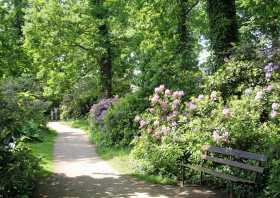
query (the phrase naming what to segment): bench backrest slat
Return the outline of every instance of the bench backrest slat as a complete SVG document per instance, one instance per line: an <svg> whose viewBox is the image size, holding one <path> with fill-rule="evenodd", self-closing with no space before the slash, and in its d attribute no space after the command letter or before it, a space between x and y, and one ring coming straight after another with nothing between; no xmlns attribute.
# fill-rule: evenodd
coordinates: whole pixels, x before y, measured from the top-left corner
<svg viewBox="0 0 280 198"><path fill-rule="evenodd" d="M249 152L239 150L228 148L222 148L209 145L205 145L204 147L203 145L203 150L215 153L219 153L221 154L228 155L236 157L248 159L252 160L263 161L267 161L267 157L265 155L261 154L257 154Z"/></svg>
<svg viewBox="0 0 280 198"><path fill-rule="evenodd" d="M255 166L248 164L243 163L235 161L228 160L220 158L204 155L202 157L203 159L212 161L218 163L227 165L236 167L248 170L257 172L262 173L263 173L264 168L263 167Z"/></svg>

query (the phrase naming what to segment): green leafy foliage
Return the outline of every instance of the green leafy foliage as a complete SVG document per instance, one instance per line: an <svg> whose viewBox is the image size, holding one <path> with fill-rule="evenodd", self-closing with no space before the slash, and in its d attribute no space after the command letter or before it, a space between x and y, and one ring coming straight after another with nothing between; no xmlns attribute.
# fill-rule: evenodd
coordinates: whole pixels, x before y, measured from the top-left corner
<svg viewBox="0 0 280 198"><path fill-rule="evenodd" d="M12 136L20 136L24 135L37 138L40 132L39 128L44 125L46 120L44 113L48 110L49 102L45 102L43 98L39 94L40 88L33 79L28 76L15 79L8 79L1 82L0 89L0 103L1 107L0 112L0 140L2 143L5 138L9 138Z"/></svg>
<svg viewBox="0 0 280 198"><path fill-rule="evenodd" d="M0 147L0 178L0 195L7 197L14 197L16 198L29 197L32 193L37 178L40 174L39 159L35 157L31 154L31 151L21 144L18 144L14 150L8 150Z"/></svg>
<svg viewBox="0 0 280 198"><path fill-rule="evenodd" d="M94 76L90 75L84 77L74 84L72 88L70 89L69 89L68 93L64 94L63 99L61 103L61 116L59 116L63 119L78 118L84 116L89 112L90 108L97 100L100 94L99 88L98 85L98 79Z"/></svg>
<svg viewBox="0 0 280 198"><path fill-rule="evenodd" d="M134 117L140 112L147 108L147 102L142 92L137 92L133 93L127 95L122 98L111 107L105 115L104 120L104 127L101 132L104 136L106 144L115 145L128 146L133 138L138 134L137 128L133 122Z"/></svg>

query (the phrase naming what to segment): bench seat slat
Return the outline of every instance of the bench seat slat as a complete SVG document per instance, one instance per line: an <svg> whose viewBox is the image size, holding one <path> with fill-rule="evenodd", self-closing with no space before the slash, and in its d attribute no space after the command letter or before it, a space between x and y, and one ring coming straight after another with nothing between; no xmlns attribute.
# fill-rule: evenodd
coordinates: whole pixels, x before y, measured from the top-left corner
<svg viewBox="0 0 280 198"><path fill-rule="evenodd" d="M227 165L236 167L248 170L257 172L262 173L263 173L264 168L263 167L255 166L248 164L243 163L235 161L228 160L220 158L214 157L203 155L202 157L203 159L212 161L218 163Z"/></svg>
<svg viewBox="0 0 280 198"><path fill-rule="evenodd" d="M248 152L235 149L227 148L222 148L209 145L205 145L203 148L204 151L215 152L213 153L218 153L226 155L229 155L242 158L253 160L262 161L264 162L267 161L267 157L265 155L261 154L259 154Z"/></svg>
<svg viewBox="0 0 280 198"><path fill-rule="evenodd" d="M215 171L214 170L203 167L192 165L186 165L187 167L198 171L207 173L216 177L222 178L226 180L229 180L235 182L239 182L251 184L255 184L255 182L248 180L240 178L230 175L229 175Z"/></svg>

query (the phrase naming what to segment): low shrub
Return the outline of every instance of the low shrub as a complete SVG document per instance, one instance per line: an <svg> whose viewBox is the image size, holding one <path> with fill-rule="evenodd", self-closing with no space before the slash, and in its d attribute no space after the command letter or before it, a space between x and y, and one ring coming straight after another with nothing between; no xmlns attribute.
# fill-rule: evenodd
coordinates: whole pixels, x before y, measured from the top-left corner
<svg viewBox="0 0 280 198"><path fill-rule="evenodd" d="M13 149L8 149L1 147L0 148L0 197L9 197L18 198L29 197L32 193L37 179L40 174L39 159L33 156L30 150L25 147L21 144L19 144Z"/></svg>
<svg viewBox="0 0 280 198"><path fill-rule="evenodd" d="M25 135L38 136L34 133L40 133L39 127L45 125L46 119L45 114L50 104L43 99L39 92L40 88L32 79L25 77L21 77L17 79L9 79L0 82L0 143L7 142L12 138L19 137Z"/></svg>
<svg viewBox="0 0 280 198"><path fill-rule="evenodd" d="M138 114L142 112L147 108L148 104L147 100L142 92L132 93L128 94L115 103L106 113L104 117L104 130L102 131L105 143L111 145L128 146L132 140L138 133L137 127L133 121L134 117Z"/></svg>

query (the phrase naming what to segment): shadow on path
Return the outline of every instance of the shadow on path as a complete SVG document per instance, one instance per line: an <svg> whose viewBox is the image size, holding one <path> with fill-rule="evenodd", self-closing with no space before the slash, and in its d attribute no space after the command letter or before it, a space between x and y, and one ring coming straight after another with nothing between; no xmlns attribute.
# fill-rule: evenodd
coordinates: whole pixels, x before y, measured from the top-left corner
<svg viewBox="0 0 280 198"><path fill-rule="evenodd" d="M128 198L137 197L141 198L152 197L159 197L166 198L164 197L177 198L185 197L194 198L222 198L226 197L225 194L211 190L201 187L188 187L180 188L175 186L169 185L165 185L149 184L145 182L142 182L129 176L121 175L114 175L106 174L106 178L95 178L88 176L68 177L63 174L57 174L50 177L43 182L39 184L38 189L41 189L36 192L33 197L36 198L60 198L65 197L70 198L114 198L118 197ZM99 173L93 173L95 175Z"/></svg>

